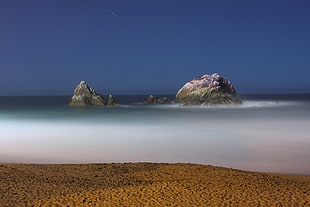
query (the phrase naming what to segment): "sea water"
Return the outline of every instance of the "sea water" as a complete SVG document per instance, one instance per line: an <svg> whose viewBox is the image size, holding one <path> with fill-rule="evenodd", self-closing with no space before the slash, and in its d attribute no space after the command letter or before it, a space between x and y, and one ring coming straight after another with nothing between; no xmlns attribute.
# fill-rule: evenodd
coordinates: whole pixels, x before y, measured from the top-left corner
<svg viewBox="0 0 310 207"><path fill-rule="evenodd" d="M282 173L310 174L310 94L298 95L243 95L243 104L235 106L203 106L185 107L175 103L168 105L145 105L140 103L148 96L115 96L116 100L121 103L121 107L88 107L84 108L67 106L69 97L65 96L11 97L0 97L0 162L45 163L84 163L119 162L189 162L249 170Z"/></svg>

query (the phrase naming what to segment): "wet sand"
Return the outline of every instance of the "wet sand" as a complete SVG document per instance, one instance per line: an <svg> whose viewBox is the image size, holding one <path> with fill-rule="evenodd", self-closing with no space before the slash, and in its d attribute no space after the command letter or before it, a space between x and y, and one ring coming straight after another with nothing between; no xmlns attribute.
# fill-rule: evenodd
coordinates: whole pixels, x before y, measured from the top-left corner
<svg viewBox="0 0 310 207"><path fill-rule="evenodd" d="M64 164L60 165L40 164L2 164L0 166L0 206L4 207L21 206L145 206L310 206L310 176L294 175L285 175L244 171L226 168L203 165L189 164L130 163L116 164Z"/></svg>

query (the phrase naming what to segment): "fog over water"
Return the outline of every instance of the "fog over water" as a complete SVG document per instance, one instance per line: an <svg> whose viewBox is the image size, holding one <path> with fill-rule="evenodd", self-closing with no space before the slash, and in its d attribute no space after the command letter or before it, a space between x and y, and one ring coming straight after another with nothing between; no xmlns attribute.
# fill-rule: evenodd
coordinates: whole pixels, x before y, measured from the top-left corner
<svg viewBox="0 0 310 207"><path fill-rule="evenodd" d="M277 98L270 96L246 96L243 106L193 107L184 107L177 104L165 105L147 105L137 104L138 97L118 97L120 102L124 103L121 107L113 108L98 107L90 108L71 108L66 105L67 97L0 97L0 162L47 163L131 162L190 162L257 171L306 174L310 174L310 96L284 96Z"/></svg>

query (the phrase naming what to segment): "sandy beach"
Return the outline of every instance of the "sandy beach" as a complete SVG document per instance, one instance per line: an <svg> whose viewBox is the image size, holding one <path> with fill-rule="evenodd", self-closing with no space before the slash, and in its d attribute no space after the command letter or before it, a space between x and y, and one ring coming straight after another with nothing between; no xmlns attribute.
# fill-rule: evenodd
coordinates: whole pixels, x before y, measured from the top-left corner
<svg viewBox="0 0 310 207"><path fill-rule="evenodd" d="M310 176L296 175L284 175L243 171L239 170L205 165L187 164L128 163L117 164L7 164L1 163L0 168L0 206L4 207L21 206L145 206L310 206Z"/></svg>

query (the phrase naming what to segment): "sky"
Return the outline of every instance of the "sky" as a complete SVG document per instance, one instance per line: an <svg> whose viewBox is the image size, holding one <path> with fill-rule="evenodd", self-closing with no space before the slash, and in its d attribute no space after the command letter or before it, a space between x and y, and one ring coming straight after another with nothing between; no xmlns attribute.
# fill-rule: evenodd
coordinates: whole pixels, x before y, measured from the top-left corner
<svg viewBox="0 0 310 207"><path fill-rule="evenodd" d="M91 87L103 94L173 94L188 81L204 74L212 74L216 72L230 80L238 93L310 93L310 0L304 0L239 0L168 0L61 0L1 0L0 5L0 95L70 95L81 80L85 80Z"/></svg>

